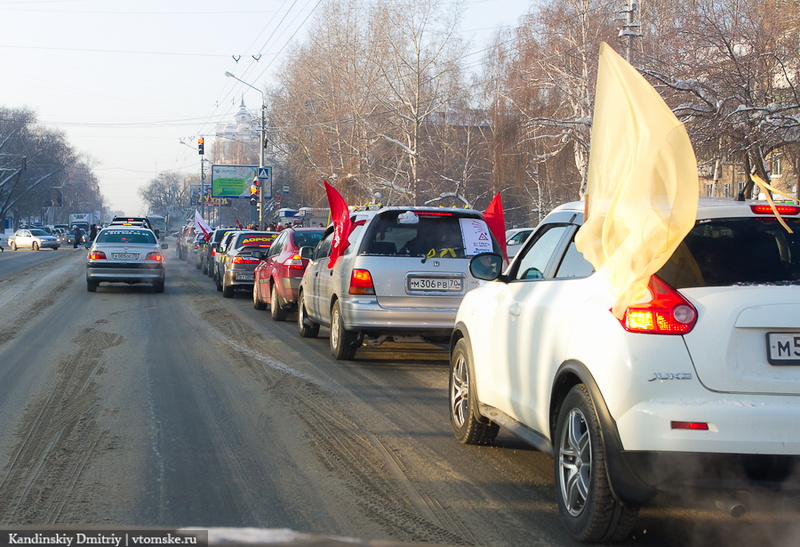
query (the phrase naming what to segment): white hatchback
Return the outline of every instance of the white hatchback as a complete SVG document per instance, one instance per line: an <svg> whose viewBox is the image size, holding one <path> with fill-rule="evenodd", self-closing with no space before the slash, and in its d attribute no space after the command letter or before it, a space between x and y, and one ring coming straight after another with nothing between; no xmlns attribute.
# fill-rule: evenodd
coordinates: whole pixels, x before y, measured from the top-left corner
<svg viewBox="0 0 800 547"><path fill-rule="evenodd" d="M470 269L475 277L494 281L464 295L451 342L450 419L455 437L464 444L491 444L501 426L553 457L558 510L570 534L579 541L621 541L630 535L640 508L660 490L689 486L709 488L736 513L746 509L734 495L737 490L763 487L797 490L797 467L800 445L800 206L781 206L782 216L794 233L785 230L765 203L701 199L696 224L667 264L649 281L650 300L630 306L621 322L609 311L615 300L598 274L575 248L574 237L583 221L583 202L562 205L545 218L502 276L483 271L486 263L500 264L500 256L486 255L473 258Z"/></svg>

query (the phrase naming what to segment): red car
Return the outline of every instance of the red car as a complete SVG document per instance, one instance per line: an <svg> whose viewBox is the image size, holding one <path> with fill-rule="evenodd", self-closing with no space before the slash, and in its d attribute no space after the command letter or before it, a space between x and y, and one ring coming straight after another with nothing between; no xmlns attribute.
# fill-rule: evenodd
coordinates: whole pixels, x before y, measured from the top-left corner
<svg viewBox="0 0 800 547"><path fill-rule="evenodd" d="M322 238L324 232L324 228L286 228L278 236L268 251L260 254L261 260L255 270L253 293L253 304L255 309L264 310L269 303L272 318L277 321L284 321L289 311L296 305L299 285L309 261L300 257L300 247L315 247Z"/></svg>

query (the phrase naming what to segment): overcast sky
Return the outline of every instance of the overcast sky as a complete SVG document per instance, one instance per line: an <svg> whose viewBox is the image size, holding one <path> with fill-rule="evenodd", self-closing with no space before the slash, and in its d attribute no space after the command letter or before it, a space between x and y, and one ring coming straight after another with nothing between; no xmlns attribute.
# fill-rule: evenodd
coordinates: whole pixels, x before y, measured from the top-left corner
<svg viewBox="0 0 800 547"><path fill-rule="evenodd" d="M323 0L0 0L0 105L9 108L33 108L41 124L64 131L73 147L96 160L95 171L109 207L127 214L146 214L137 190L162 171L200 172L196 138L204 134L210 142L217 121L230 121L243 95L247 106L257 115L261 100L259 93L223 75L227 70L262 90L293 40L302 40L308 21ZM497 27L512 25L528 10L531 0L465 0L464 36L470 39L473 54L466 61L476 67L482 56L477 52L485 48Z"/></svg>

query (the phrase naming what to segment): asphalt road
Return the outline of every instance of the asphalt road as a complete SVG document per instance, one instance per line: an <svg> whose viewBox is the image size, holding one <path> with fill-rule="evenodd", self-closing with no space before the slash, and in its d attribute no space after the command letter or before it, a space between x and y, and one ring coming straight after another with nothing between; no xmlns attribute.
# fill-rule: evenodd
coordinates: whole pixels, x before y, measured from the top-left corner
<svg viewBox="0 0 800 547"><path fill-rule="evenodd" d="M551 460L503 432L494 447L465 447L453 441L447 416L447 354L435 346L403 345L360 350L355 362L336 362L329 357L325 329L317 340L300 339L292 320L276 324L266 312L254 310L247 294L224 300L207 277L169 252L166 292L156 295L150 287L101 285L96 293L87 293L83 273L85 252L70 250L2 253L0 263L0 525L282 527L314 534L425 544L498 546L573 545L559 523L554 498ZM770 495L737 521L714 508L713 501L663 496L643 511L631 545L796 544L800 534L797 499Z"/></svg>

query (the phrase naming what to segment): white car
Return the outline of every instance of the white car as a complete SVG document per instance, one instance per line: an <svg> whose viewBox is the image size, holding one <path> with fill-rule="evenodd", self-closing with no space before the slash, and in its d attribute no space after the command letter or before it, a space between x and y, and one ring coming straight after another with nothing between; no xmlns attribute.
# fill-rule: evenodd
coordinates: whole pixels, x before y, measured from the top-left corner
<svg viewBox="0 0 800 547"><path fill-rule="evenodd" d="M122 283L131 284L144 283L152 285L156 293L163 293L165 288L165 261L161 250L168 248L167 244L159 244L154 232L146 228L135 226L112 225L101 230L95 239L88 253L86 263L87 292L95 292L101 283Z"/></svg>
<svg viewBox="0 0 800 547"><path fill-rule="evenodd" d="M29 248L35 251L46 248L50 248L56 251L59 247L60 243L57 238L48 233L45 230L33 228L31 229L21 229L16 231L13 236L8 238L8 245L14 251L20 248Z"/></svg>
<svg viewBox="0 0 800 547"><path fill-rule="evenodd" d="M736 515L747 509L735 492L762 487L798 492L800 443L800 206L781 206L782 216L794 233L784 230L766 203L701 199L696 224L666 265L650 280L650 300L632 305L621 322L610 311L615 300L599 275L575 248L573 239L583 220L584 203L562 205L545 218L501 276L485 271L484 261L497 268L502 258L491 254L473 258L470 269L476 277L491 281L464 296L452 338L449 398L450 420L456 440L468 444L491 444L501 426L553 457L558 509L567 530L578 541L603 542L625 540L635 525L639 509L660 490L684 487L707 488Z"/></svg>
<svg viewBox="0 0 800 547"><path fill-rule="evenodd" d="M527 238L534 230L534 228L514 228L506 231L505 235L506 239L506 250L509 261L513 258L525 242Z"/></svg>

